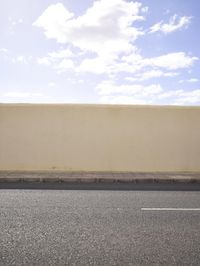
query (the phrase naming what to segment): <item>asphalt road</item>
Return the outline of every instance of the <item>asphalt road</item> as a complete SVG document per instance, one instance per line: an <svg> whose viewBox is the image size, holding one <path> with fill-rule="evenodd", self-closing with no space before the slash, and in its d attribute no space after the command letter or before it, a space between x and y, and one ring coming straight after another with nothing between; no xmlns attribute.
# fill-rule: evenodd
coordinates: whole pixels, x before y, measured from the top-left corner
<svg viewBox="0 0 200 266"><path fill-rule="evenodd" d="M200 191L174 191L112 190L64 190L48 189L44 190L34 189L0 189L0 266L13 265L111 265L200 265Z"/></svg>

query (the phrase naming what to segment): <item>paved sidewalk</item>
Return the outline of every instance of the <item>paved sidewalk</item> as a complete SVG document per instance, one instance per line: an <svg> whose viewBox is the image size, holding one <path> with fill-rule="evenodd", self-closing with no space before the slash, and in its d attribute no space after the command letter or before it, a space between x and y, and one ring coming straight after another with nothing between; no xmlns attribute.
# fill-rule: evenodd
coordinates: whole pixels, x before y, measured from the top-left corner
<svg viewBox="0 0 200 266"><path fill-rule="evenodd" d="M74 182L89 183L93 182L94 183L125 183L129 182L138 183L147 183L145 182L152 183L200 183L200 173L185 173L187 172L181 173L144 173L120 172L122 173L116 172L47 172L49 171L43 172L18 172L0 171L0 183L15 182L38 182L59 183L63 182L70 183Z"/></svg>

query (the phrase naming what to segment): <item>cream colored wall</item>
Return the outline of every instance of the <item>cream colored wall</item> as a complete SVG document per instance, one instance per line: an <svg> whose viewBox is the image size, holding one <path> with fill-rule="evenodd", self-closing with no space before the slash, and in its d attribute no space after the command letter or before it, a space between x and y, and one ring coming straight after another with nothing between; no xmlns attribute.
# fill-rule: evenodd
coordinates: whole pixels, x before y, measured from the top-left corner
<svg viewBox="0 0 200 266"><path fill-rule="evenodd" d="M55 170L78 171L134 171L138 172L165 171L200 171L200 107L170 107L148 106L70 105L38 105L0 104L0 170Z"/></svg>

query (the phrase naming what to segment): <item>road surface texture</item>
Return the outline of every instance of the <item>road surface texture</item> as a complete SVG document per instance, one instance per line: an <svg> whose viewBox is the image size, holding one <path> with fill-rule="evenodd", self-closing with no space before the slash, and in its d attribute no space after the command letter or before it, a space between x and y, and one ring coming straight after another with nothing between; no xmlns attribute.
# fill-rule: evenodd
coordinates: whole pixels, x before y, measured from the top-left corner
<svg viewBox="0 0 200 266"><path fill-rule="evenodd" d="M110 187L100 190L83 188L64 189L51 187L44 189L26 189L5 189L1 184L0 197L0 265L4 266L11 265L88 265L137 265L200 265L200 190L190 187L190 191L181 187L182 191L177 188L164 190L157 185L157 190L151 187L147 189L143 188L122 190Z"/></svg>

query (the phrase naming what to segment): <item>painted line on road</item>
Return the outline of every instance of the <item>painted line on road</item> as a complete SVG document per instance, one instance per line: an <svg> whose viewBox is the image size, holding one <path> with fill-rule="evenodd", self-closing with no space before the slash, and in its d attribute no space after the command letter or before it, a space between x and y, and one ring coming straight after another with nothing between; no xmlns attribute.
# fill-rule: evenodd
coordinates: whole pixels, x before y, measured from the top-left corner
<svg viewBox="0 0 200 266"><path fill-rule="evenodd" d="M200 208L141 208L142 211L200 211Z"/></svg>

